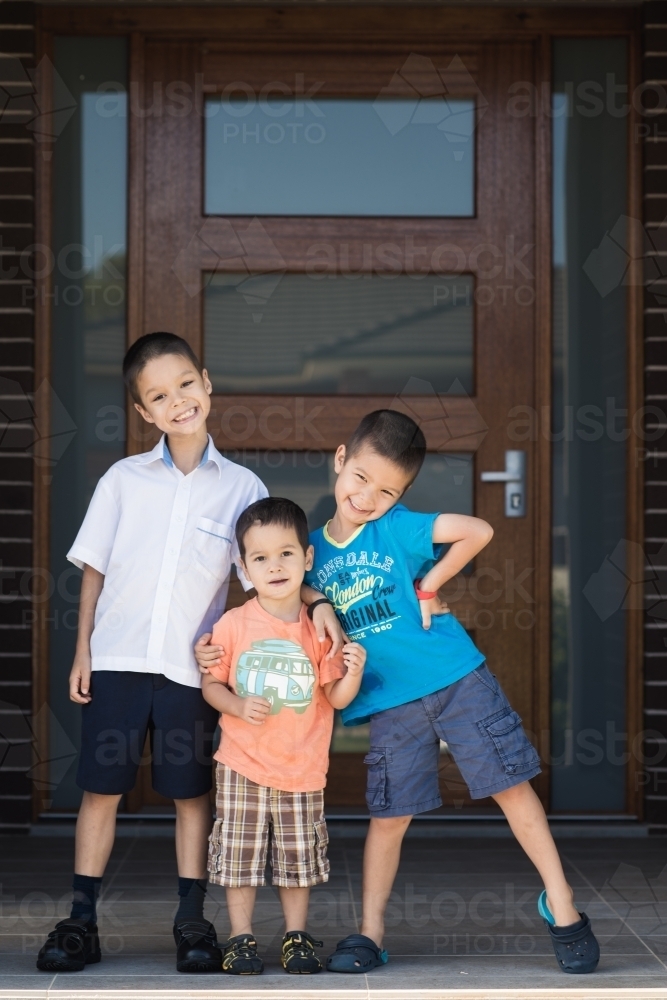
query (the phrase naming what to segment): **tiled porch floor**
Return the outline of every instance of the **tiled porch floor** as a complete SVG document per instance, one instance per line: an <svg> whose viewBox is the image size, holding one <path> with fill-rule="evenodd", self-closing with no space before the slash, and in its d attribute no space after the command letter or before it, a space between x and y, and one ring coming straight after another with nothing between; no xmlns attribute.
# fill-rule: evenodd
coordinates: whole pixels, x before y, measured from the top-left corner
<svg viewBox="0 0 667 1000"><path fill-rule="evenodd" d="M70 976L41 974L34 967L35 954L55 920L67 914L73 843L70 837L3 837L0 841L1 916L0 921L0 998L88 996L159 997L265 996L420 997L476 997L543 996L667 996L667 840L662 837L609 839L583 838L558 840L579 905L592 919L604 953L596 976L566 977L556 967L550 942L534 908L540 884L534 871L512 839L467 836L406 839L400 873L390 907L387 945L391 964L367 976L286 977L277 960L282 929L278 902L271 888L260 890L255 929L266 964L266 975L252 979L221 976L186 976L175 973L171 925L176 902L173 842L167 837L124 837L117 840L105 883L100 922L104 960L87 971ZM360 908L361 838L332 838L330 883L313 891L310 931L325 941L325 955L340 937L356 929ZM228 929L223 890L211 887L207 913L223 939Z"/></svg>

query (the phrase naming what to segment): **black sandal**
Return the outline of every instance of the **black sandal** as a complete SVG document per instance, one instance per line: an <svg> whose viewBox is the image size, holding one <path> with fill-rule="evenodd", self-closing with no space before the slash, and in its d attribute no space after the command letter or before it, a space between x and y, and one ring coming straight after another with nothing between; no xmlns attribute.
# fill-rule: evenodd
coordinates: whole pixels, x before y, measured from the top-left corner
<svg viewBox="0 0 667 1000"><path fill-rule="evenodd" d="M319 973L323 968L319 958L315 953L314 947L323 947L323 942L315 940L306 931L291 931L284 934L281 953L281 963L286 972L293 974L312 974Z"/></svg>
<svg viewBox="0 0 667 1000"><path fill-rule="evenodd" d="M593 933L590 921L585 913L580 914L580 921L567 926L557 926L547 904L546 891L542 891L538 901L538 910L549 932L557 961L562 971L571 974L588 974L594 972L599 962L600 954L599 944Z"/></svg>
<svg viewBox="0 0 667 1000"><path fill-rule="evenodd" d="M388 962L387 950L379 949L373 940L361 934L353 934L338 942L335 951L327 960L326 970L332 972L362 974Z"/></svg>
<svg viewBox="0 0 667 1000"><path fill-rule="evenodd" d="M262 973L264 968L262 959L257 955L257 943L252 935L243 934L232 937L225 943L223 952L222 965L222 971L234 975L257 975Z"/></svg>

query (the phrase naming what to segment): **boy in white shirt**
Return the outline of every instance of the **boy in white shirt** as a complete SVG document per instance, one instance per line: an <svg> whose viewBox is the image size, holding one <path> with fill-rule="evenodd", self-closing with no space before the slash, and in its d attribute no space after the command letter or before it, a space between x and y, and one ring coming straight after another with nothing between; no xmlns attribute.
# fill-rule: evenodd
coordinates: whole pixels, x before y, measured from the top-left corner
<svg viewBox="0 0 667 1000"><path fill-rule="evenodd" d="M147 733L151 737L153 789L175 802L180 905L173 924L179 972L221 971L221 955L213 926L203 918L207 844L212 822L209 794L212 782L211 750L218 715L202 698L200 674L191 649L196 637L218 620L225 608L232 560L239 562L233 529L238 516L250 504L268 494L254 473L227 460L218 452L206 430L212 387L206 371L186 342L170 333L152 333L141 338L128 350L123 366L125 382L138 412L164 434L151 452L126 458L112 466L99 482L85 518L68 558L83 570L77 648L69 682L71 699L82 706L82 736L77 783L85 791L77 822L72 914L51 932L37 959L37 968L50 972L77 971L101 959L95 909L103 874L114 843L116 813L121 797L133 789ZM321 606L315 611L319 637L323 639L326 618L337 650L341 634L329 608ZM319 594L304 587L304 600L310 604Z"/></svg>

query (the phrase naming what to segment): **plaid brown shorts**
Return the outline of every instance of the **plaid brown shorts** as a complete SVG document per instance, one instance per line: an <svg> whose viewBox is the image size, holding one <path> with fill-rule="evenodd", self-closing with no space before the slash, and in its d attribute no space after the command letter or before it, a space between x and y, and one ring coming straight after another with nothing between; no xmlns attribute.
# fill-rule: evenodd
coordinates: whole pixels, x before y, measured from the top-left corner
<svg viewBox="0 0 667 1000"><path fill-rule="evenodd" d="M216 771L216 803L217 817L209 841L208 866L209 880L213 883L229 887L264 886L269 843L271 847L272 884L285 887L305 887L328 881L329 865L327 857L328 836L323 808L323 790L299 793L269 788L255 783L218 761Z"/></svg>

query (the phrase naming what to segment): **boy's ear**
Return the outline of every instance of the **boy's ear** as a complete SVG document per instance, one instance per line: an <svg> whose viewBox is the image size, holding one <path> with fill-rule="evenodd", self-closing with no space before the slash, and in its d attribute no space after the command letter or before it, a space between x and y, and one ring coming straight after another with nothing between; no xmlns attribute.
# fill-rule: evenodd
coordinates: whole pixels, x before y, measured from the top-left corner
<svg viewBox="0 0 667 1000"><path fill-rule="evenodd" d="M202 378L205 390L209 396L212 394L212 384L209 378L207 370L204 368L202 371Z"/></svg>
<svg viewBox="0 0 667 1000"><path fill-rule="evenodd" d="M313 566L314 558L314 545L309 545L306 551L305 567L307 571L311 570Z"/></svg>
<svg viewBox="0 0 667 1000"><path fill-rule="evenodd" d="M334 462L334 471L338 474L342 469L346 459L346 447L344 444L340 444L335 453Z"/></svg>
<svg viewBox="0 0 667 1000"><path fill-rule="evenodd" d="M151 415L144 408L141 404L135 402L134 405L135 409L137 410L146 422L151 423L155 423L155 422Z"/></svg>

